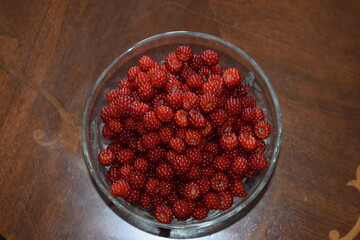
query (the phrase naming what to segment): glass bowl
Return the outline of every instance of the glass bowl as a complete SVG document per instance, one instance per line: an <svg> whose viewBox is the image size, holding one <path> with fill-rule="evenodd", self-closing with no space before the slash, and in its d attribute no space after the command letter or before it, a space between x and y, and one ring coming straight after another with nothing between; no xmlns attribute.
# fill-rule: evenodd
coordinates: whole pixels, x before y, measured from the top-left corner
<svg viewBox="0 0 360 240"><path fill-rule="evenodd" d="M110 201L117 207L116 212L125 220L136 227L153 234L176 238L186 238L206 235L221 229L233 223L245 214L253 204L255 199L268 182L274 169L280 148L280 140L282 124L279 104L274 90L269 80L264 72L252 58L242 50L234 45L220 38L202 33L182 31L169 32L153 36L139 42L127 50L113 61L105 70L97 80L87 100L83 116L82 131L82 144L86 163L96 184ZM110 185L106 178L106 168L98 163L98 154L108 143L101 135L101 128L103 124L100 118L100 110L107 104L105 92L109 90L116 88L120 80L126 78L128 69L136 65L141 55L148 55L156 61L163 60L169 52L174 52L178 45L186 45L191 47L195 53L199 54L208 49L213 49L219 54L221 67L225 68L236 67L241 71L244 81L251 84L250 94L256 98L258 106L264 110L266 120L271 124L272 134L266 140L267 149L264 154L267 158L269 163L267 168L244 182L249 196L242 198L236 198L232 207L224 211L211 211L208 217L203 220L195 220L191 218L185 222L175 220L170 224L163 224L158 222L147 212L131 205L119 197L112 196L109 191Z"/></svg>

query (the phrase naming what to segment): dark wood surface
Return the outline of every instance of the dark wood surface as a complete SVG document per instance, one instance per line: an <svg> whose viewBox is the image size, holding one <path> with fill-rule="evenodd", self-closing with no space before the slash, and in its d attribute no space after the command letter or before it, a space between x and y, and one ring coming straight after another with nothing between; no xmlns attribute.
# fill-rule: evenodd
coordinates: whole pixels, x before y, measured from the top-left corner
<svg viewBox="0 0 360 240"><path fill-rule="evenodd" d="M126 223L108 207L95 188L85 165L81 145L81 120L85 101L94 82L108 64L117 56L133 44L151 35L174 30L187 30L208 33L228 40L248 52L265 71L272 82L280 102L283 119L282 149L274 175L260 201L245 217L226 229L201 239L359 239L360 223L360 169L357 183L355 175L360 159L360 1L266 1L234 1L230 0L194 1L76 1L28 1L0 0L0 230L0 235L7 239L160 239Z"/></svg>

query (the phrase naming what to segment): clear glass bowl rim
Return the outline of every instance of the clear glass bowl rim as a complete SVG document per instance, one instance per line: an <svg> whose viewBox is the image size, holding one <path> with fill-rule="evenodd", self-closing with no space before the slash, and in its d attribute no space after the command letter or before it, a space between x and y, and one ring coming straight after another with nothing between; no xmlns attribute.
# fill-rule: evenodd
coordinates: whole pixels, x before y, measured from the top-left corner
<svg viewBox="0 0 360 240"><path fill-rule="evenodd" d="M252 195L251 195L240 204L239 207L224 215L218 216L215 220L210 221L198 223L175 224L164 224L150 220L134 213L133 217L140 221L144 221L145 223L155 225L159 228L172 229L190 228L194 229L199 228L208 227L213 224L214 221L220 222L229 218L238 213L253 201L259 194L267 184L273 172L279 154L281 142L282 122L281 113L279 103L275 92L270 81L263 70L260 67L248 54L238 47L231 43L218 37L204 33L187 31L172 31L155 35L147 38L135 44L120 55L104 70L95 83L90 93L85 106L82 122L82 143L85 160L91 174L97 185L106 196L113 203L120 209L121 209L131 216L132 212L121 206L115 198L111 195L109 191L101 182L91 163L90 157L87 146L88 139L87 138L87 119L92 99L98 87L108 72L121 58L125 56L134 49L149 42L166 37L175 36L184 36L184 35L197 37L212 40L227 46L243 57L253 66L264 81L269 91L274 104L277 126L278 126L274 145L275 147L271 160L275 164L270 164L264 179L257 186Z"/></svg>

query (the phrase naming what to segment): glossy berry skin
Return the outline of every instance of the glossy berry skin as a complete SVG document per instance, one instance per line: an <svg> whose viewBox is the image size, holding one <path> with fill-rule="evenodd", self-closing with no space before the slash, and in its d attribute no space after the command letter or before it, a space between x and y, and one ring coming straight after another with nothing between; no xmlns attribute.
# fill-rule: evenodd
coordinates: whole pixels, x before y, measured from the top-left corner
<svg viewBox="0 0 360 240"><path fill-rule="evenodd" d="M251 155L249 159L249 166L253 169L259 171L264 170L267 166L267 160L264 156L264 155L260 153L256 153L252 155Z"/></svg>
<svg viewBox="0 0 360 240"><path fill-rule="evenodd" d="M232 170L234 174L239 175L245 174L247 172L249 165L248 167L248 162L245 158L241 157L235 157L233 161L231 166L231 170Z"/></svg>
<svg viewBox="0 0 360 240"><path fill-rule="evenodd" d="M155 217L160 223L164 223L168 224L172 222L173 219L173 215L172 210L167 206L163 205L155 208Z"/></svg>
<svg viewBox="0 0 360 240"><path fill-rule="evenodd" d="M189 61L193 54L193 53L192 49L190 47L186 46L179 46L176 50L175 54L178 58L180 60L183 62Z"/></svg>
<svg viewBox="0 0 360 240"><path fill-rule="evenodd" d="M212 192L207 194L204 197L204 203L206 208L209 209L217 209L219 208L221 203L220 201L220 197L217 195L219 194L213 193Z"/></svg>
<svg viewBox="0 0 360 240"><path fill-rule="evenodd" d="M237 87L241 84L242 80L241 74L240 74L239 70L235 68L231 68L224 71L223 74L224 84L229 88L233 88Z"/></svg>
<svg viewBox="0 0 360 240"><path fill-rule="evenodd" d="M266 121L261 121L256 123L255 122L254 128L254 132L256 137L262 140L268 138L271 132L271 128L270 124Z"/></svg>
<svg viewBox="0 0 360 240"><path fill-rule="evenodd" d="M111 150L107 149L103 150L102 150L99 155L99 160L100 164L101 164L105 166L109 166L113 163L115 159L115 155Z"/></svg>
<svg viewBox="0 0 360 240"><path fill-rule="evenodd" d="M215 51L211 50L206 50L201 56L202 59L206 65L211 66L215 65L219 63L219 59L218 55Z"/></svg>
<svg viewBox="0 0 360 240"><path fill-rule="evenodd" d="M128 196L130 192L130 186L128 182L124 180L120 179L121 180L118 180L111 185L110 190L111 194L115 196L119 196L124 198Z"/></svg>
<svg viewBox="0 0 360 240"><path fill-rule="evenodd" d="M254 150L256 147L256 141L255 137L250 134L246 133L241 133L239 136L239 144L244 150L249 152Z"/></svg>

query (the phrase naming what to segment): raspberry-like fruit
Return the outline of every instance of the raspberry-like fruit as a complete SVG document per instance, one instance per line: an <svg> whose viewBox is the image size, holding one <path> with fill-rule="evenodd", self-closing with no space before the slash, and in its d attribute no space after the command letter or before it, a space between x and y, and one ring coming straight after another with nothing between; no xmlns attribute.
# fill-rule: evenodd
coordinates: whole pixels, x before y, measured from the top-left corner
<svg viewBox="0 0 360 240"><path fill-rule="evenodd" d="M167 224L171 223L173 219L173 215L172 210L167 206L163 205L155 208L155 218L161 223L167 223Z"/></svg>
<svg viewBox="0 0 360 240"><path fill-rule="evenodd" d="M198 131L190 129L186 131L185 141L188 146L196 146L200 145L200 144L202 140L201 134Z"/></svg>
<svg viewBox="0 0 360 240"><path fill-rule="evenodd" d="M156 116L154 111L150 111L146 113L143 118L143 123L146 129L155 131L159 129L162 125L158 118Z"/></svg>
<svg viewBox="0 0 360 240"><path fill-rule="evenodd" d="M238 69L234 68L232 68L225 70L223 73L223 77L225 85L229 88L233 88L237 87L241 84L242 80L242 77Z"/></svg>
<svg viewBox="0 0 360 240"><path fill-rule="evenodd" d="M135 158L134 164L134 168L138 171L144 173L146 173L147 172L149 168L149 164L147 160L144 158L137 158L136 160Z"/></svg>
<svg viewBox="0 0 360 240"><path fill-rule="evenodd" d="M151 85L155 88L157 89L161 89L165 87L167 83L167 79L168 80L165 72L161 70L155 68L151 68L147 73L147 74L150 78Z"/></svg>
<svg viewBox="0 0 360 240"><path fill-rule="evenodd" d="M201 220L207 217L209 210L207 208L203 207L197 207L199 208L195 208L192 214L192 217L197 220Z"/></svg>
<svg viewBox="0 0 360 240"><path fill-rule="evenodd" d="M189 123L188 118L188 113L184 110L180 110L176 112L174 117L174 121L177 126L180 127L184 128L188 126Z"/></svg>
<svg viewBox="0 0 360 240"><path fill-rule="evenodd" d="M232 163L231 168L232 172L237 175L240 175L245 174L248 169L248 162L245 158L241 157L235 157Z"/></svg>
<svg viewBox="0 0 360 240"><path fill-rule="evenodd" d="M143 173L136 171L135 171L131 173L130 178L130 182L131 188L138 189L142 188L145 185L146 179Z"/></svg>
<svg viewBox="0 0 360 240"><path fill-rule="evenodd" d="M115 101L119 96L119 90L113 89L114 90L109 90L106 94L107 99L108 103L111 103Z"/></svg>
<svg viewBox="0 0 360 240"><path fill-rule="evenodd" d="M209 81L205 83L204 83L202 87L202 92L203 94L210 93L216 96L220 96L223 92L223 85L216 81ZM210 80L210 77L209 78Z"/></svg>
<svg viewBox="0 0 360 240"><path fill-rule="evenodd" d="M200 98L199 106L201 111L206 114L213 112L217 106L217 100L216 96L210 93L203 94Z"/></svg>
<svg viewBox="0 0 360 240"><path fill-rule="evenodd" d="M197 108L199 103L199 97L194 93L190 91L185 93L184 92L183 101L183 109L187 111Z"/></svg>
<svg viewBox="0 0 360 240"><path fill-rule="evenodd" d="M174 114L173 110L170 107L166 106L157 106L155 110L155 113L157 117L161 122L166 123L170 122L173 118Z"/></svg>
<svg viewBox="0 0 360 240"><path fill-rule="evenodd" d="M189 76L191 77L187 78L186 83L189 88L198 88L202 87L203 83L203 78L202 80L201 76L196 74L197 75Z"/></svg>
<svg viewBox="0 0 360 240"><path fill-rule="evenodd" d="M215 174L210 178L210 181L212 189L218 192L220 192L226 190L229 186L229 180L227 176L223 173L221 172L219 172Z"/></svg>
<svg viewBox="0 0 360 240"><path fill-rule="evenodd" d="M138 95L142 101L147 101L151 100L154 96L155 93L154 89L151 84L147 83L140 86L139 87L137 91Z"/></svg>
<svg viewBox="0 0 360 240"><path fill-rule="evenodd" d="M190 215L190 211L188 202L184 200L180 199L181 200L178 200L173 204L172 209L173 213L176 218L185 218L189 216Z"/></svg>
<svg viewBox="0 0 360 240"><path fill-rule="evenodd" d="M242 110L241 115L242 116L240 116L242 120L246 122L250 122L254 120L255 116L254 108L246 108Z"/></svg>
<svg viewBox="0 0 360 240"><path fill-rule="evenodd" d="M138 63L140 67L143 71L146 71L155 66L155 64L154 60L153 60L148 56L145 55L140 58Z"/></svg>
<svg viewBox="0 0 360 240"><path fill-rule="evenodd" d="M198 183L194 182L187 182L183 187L182 194L183 192L184 197L190 200L194 200L199 198L201 195L200 187L199 187Z"/></svg>
<svg viewBox="0 0 360 240"><path fill-rule="evenodd" d="M184 62L189 60L192 57L193 53L191 48L187 46L179 46L176 50L175 54L180 60Z"/></svg>
<svg viewBox="0 0 360 240"><path fill-rule="evenodd" d="M174 170L177 175L181 175L187 172L190 168L191 163L189 159L182 155L177 155L173 161L172 160L172 165Z"/></svg>
<svg viewBox="0 0 360 240"><path fill-rule="evenodd" d="M241 133L239 136L239 144L244 150L249 152L254 150L256 147L256 141L255 137L250 134L246 133Z"/></svg>
<svg viewBox="0 0 360 240"><path fill-rule="evenodd" d="M263 110L260 108L254 108L254 118L253 120L255 123L260 121L264 120L264 116L265 118Z"/></svg>
<svg viewBox="0 0 360 240"><path fill-rule="evenodd" d="M219 57L217 53L215 51L211 50L206 50L206 52L205 50L201 56L202 59L206 65L211 66L215 65L219 63Z"/></svg>
<svg viewBox="0 0 360 240"><path fill-rule="evenodd" d="M167 95L166 100L167 104L172 108L174 109L178 109L182 107L183 103L183 95L184 95L182 91L180 90L174 90Z"/></svg>
<svg viewBox="0 0 360 240"><path fill-rule="evenodd" d="M109 149L104 149L106 150L102 150L99 155L99 160L100 164L101 164L105 166L109 166L114 162L115 158L115 154Z"/></svg>
<svg viewBox="0 0 360 240"><path fill-rule="evenodd" d="M238 116L241 112L242 108L241 107L241 103L239 99L233 98L231 97L226 101L225 106L225 111L226 109L228 113L233 116Z"/></svg>
<svg viewBox="0 0 360 240"><path fill-rule="evenodd" d="M174 137L174 133L172 129L169 127L162 127L159 131L159 135L162 142L166 144Z"/></svg>
<svg viewBox="0 0 360 240"><path fill-rule="evenodd" d="M233 196L229 191L225 191L220 193L219 192L220 204L219 209L221 210L225 210L230 208L233 204L234 200Z"/></svg>
<svg viewBox="0 0 360 240"><path fill-rule="evenodd" d="M264 156L263 154L259 153L255 153L251 155L249 159L249 164L252 169L260 171L265 169L267 166L267 160Z"/></svg>
<svg viewBox="0 0 360 240"><path fill-rule="evenodd" d="M110 190L111 194L115 196L119 196L124 198L128 196L130 192L130 186L128 182L122 179L121 179L119 180L118 180L111 185Z"/></svg>
<svg viewBox="0 0 360 240"><path fill-rule="evenodd" d="M269 123L266 121L261 121L256 123L255 122L254 128L254 132L256 137L262 140L262 139L266 139L270 135L271 131L271 127Z"/></svg>
<svg viewBox="0 0 360 240"><path fill-rule="evenodd" d="M246 197L247 195L247 193L244 185L242 181L240 180L234 180L231 185L231 189L230 189L233 195L239 197Z"/></svg>
<svg viewBox="0 0 360 240"><path fill-rule="evenodd" d="M158 165L156 169L156 173L157 177L161 179L162 180L169 180L174 176L173 171L170 165L166 163L162 163Z"/></svg>
<svg viewBox="0 0 360 240"><path fill-rule="evenodd" d="M177 54L169 54L165 60L165 64L166 68L171 72L175 72L174 73L178 72L182 69L183 65L182 61L175 55Z"/></svg>
<svg viewBox="0 0 360 240"><path fill-rule="evenodd" d="M130 111L130 115L134 118L138 119L144 116L144 114L150 110L150 106L145 103L137 101L135 101L131 104Z"/></svg>
<svg viewBox="0 0 360 240"><path fill-rule="evenodd" d="M123 125L121 121L122 120L116 119L111 119L108 123L109 128L113 131L113 132L118 133L122 132L124 128L123 129Z"/></svg>
<svg viewBox="0 0 360 240"><path fill-rule="evenodd" d="M179 138L172 138L169 142L169 147L175 151L179 153L182 153L185 149L185 145L184 141Z"/></svg>
<svg viewBox="0 0 360 240"><path fill-rule="evenodd" d="M231 163L230 159L223 155L219 156L214 159L214 168L219 171L224 171L229 168L229 167Z"/></svg>
<svg viewBox="0 0 360 240"><path fill-rule="evenodd" d="M126 164L131 162L133 162L131 161L135 159L135 154L132 150L128 149L123 149L118 152L117 153L117 160L122 164Z"/></svg>
<svg viewBox="0 0 360 240"><path fill-rule="evenodd" d="M238 143L238 142L237 138L235 134L230 132L226 132L228 133L225 133L221 136L220 143L223 149L227 150L231 150L237 147Z"/></svg>
<svg viewBox="0 0 360 240"><path fill-rule="evenodd" d="M211 119L213 124L217 127L221 127L226 121L228 116L227 115L226 111L223 109L217 109L217 110L212 113L211 112L210 119Z"/></svg>
<svg viewBox="0 0 360 240"><path fill-rule="evenodd" d="M220 203L220 198L218 194L211 192L204 196L204 203L207 209L217 209L220 207L221 201Z"/></svg>

